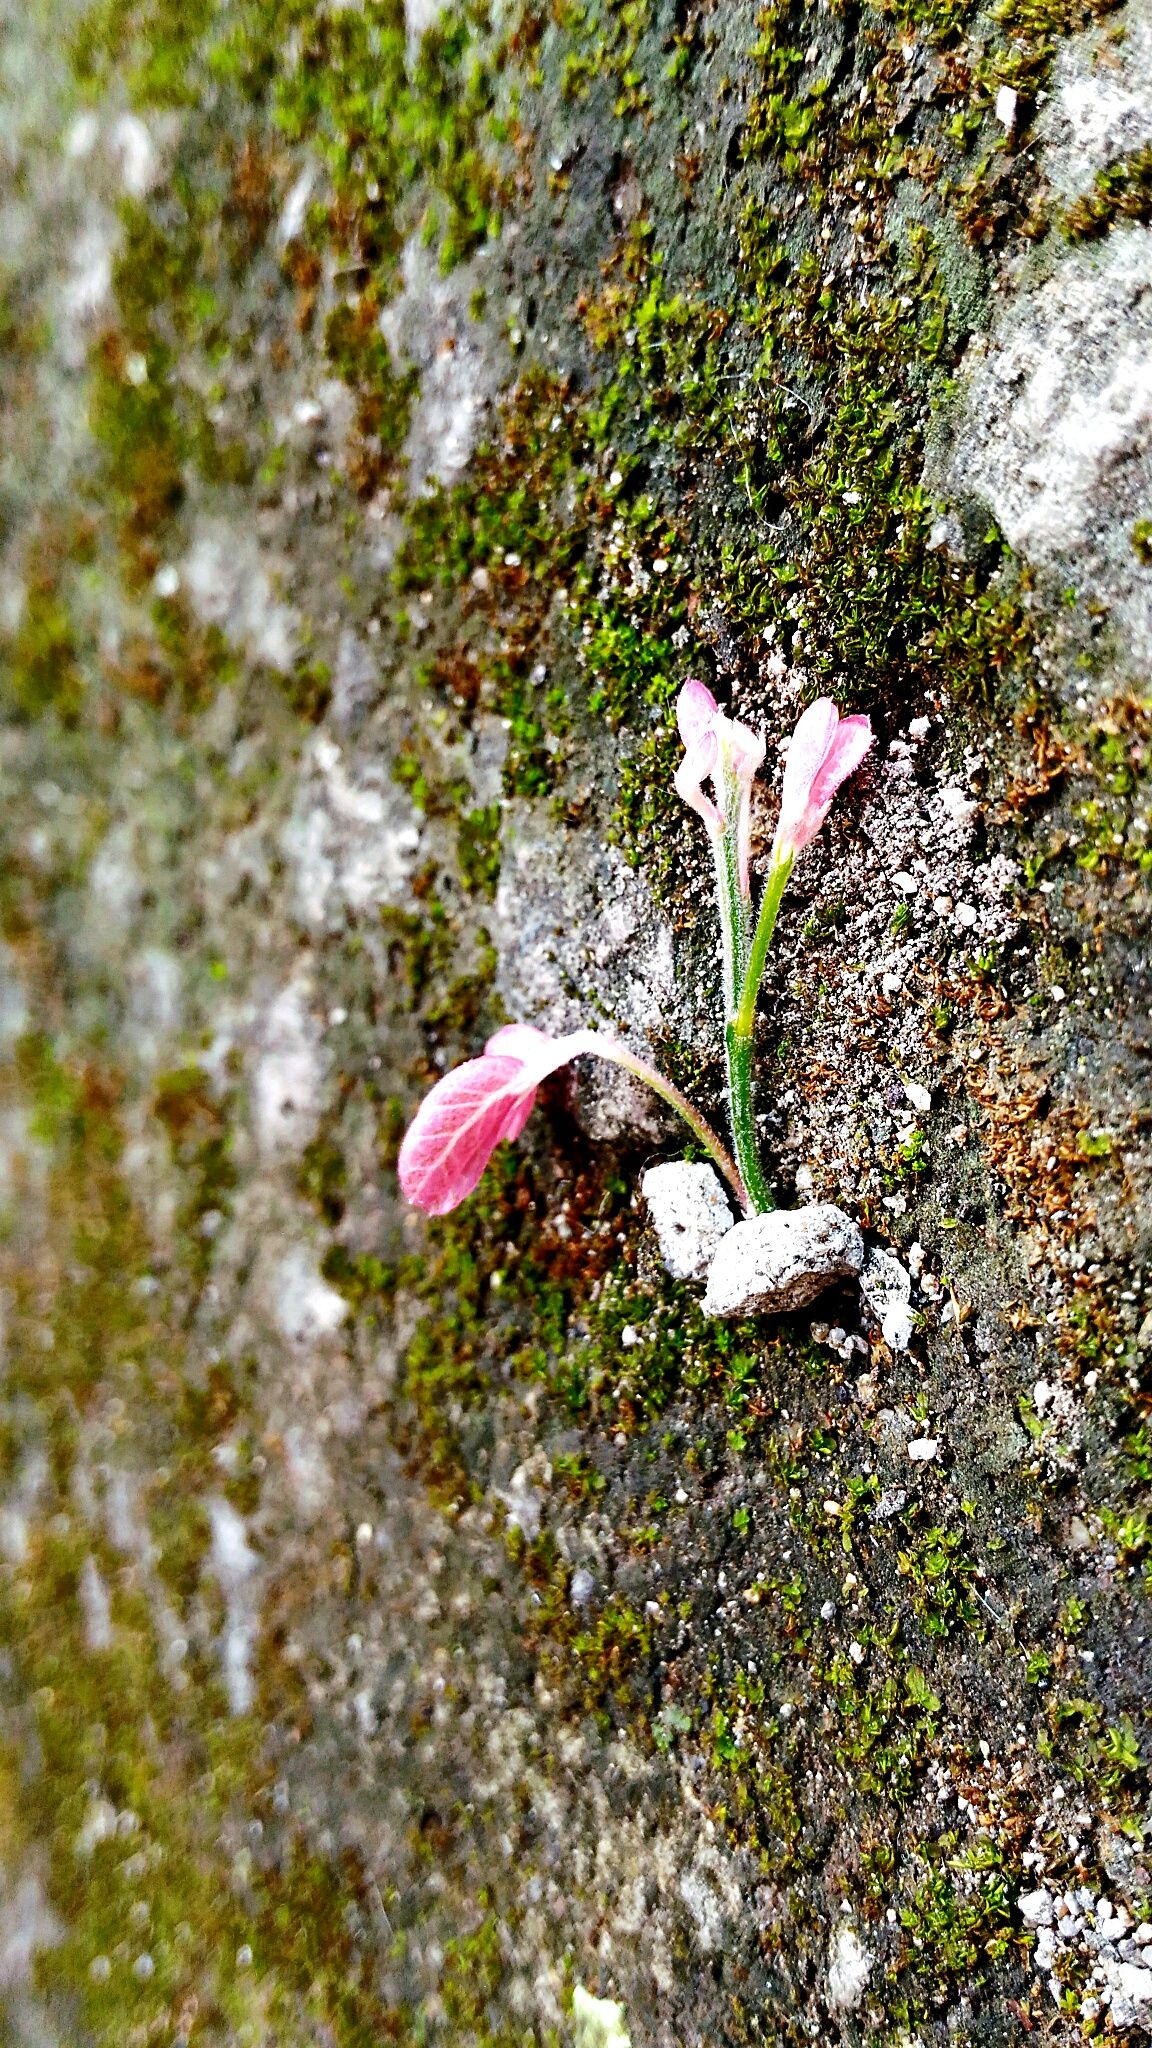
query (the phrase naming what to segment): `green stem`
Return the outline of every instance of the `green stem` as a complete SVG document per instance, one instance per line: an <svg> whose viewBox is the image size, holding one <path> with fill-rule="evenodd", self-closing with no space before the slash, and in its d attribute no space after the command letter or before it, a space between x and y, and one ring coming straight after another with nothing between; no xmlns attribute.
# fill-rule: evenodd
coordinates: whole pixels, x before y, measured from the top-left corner
<svg viewBox="0 0 1152 2048"><path fill-rule="evenodd" d="M752 1090L753 1040L756 1005L767 956L792 863L790 857L771 866L740 988L726 1020L725 1043L731 1124L737 1162L755 1212L764 1213L776 1206L761 1168L756 1133Z"/></svg>
<svg viewBox="0 0 1152 2048"><path fill-rule="evenodd" d="M741 890L739 843L742 810L747 803L736 777L726 773L722 788L726 822L723 830L709 829L716 872L716 883L721 929L723 998L726 1017L736 1008L748 962L750 937L750 903Z"/></svg>
<svg viewBox="0 0 1152 2048"><path fill-rule="evenodd" d="M748 1212L753 1206L736 1163L708 1124L684 1095L654 1067L614 1040L589 1031L586 1050L625 1069L646 1083L682 1117L732 1188L743 1211Z"/></svg>
<svg viewBox="0 0 1152 2048"><path fill-rule="evenodd" d="M794 856L789 854L782 860L775 861L769 871L734 1021L742 1036L751 1036L760 986L782 898L792 869Z"/></svg>
<svg viewBox="0 0 1152 2048"><path fill-rule="evenodd" d="M756 1214L769 1212L775 1205L761 1167L752 1104L752 1068L753 1048L751 1034L739 1035L735 1021L730 1019L725 1026L725 1045L730 1115L736 1159L748 1193L750 1210Z"/></svg>

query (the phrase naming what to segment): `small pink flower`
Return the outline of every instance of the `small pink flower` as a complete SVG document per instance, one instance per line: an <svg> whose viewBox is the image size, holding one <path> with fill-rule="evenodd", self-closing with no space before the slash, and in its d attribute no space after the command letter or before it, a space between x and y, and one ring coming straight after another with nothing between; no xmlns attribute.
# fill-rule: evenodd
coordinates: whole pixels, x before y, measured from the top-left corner
<svg viewBox="0 0 1152 2048"><path fill-rule="evenodd" d="M796 727L789 746L784 775L780 814L773 846L773 862L794 857L819 833L838 788L859 766L874 743L869 717L857 715L842 719L833 701L820 698L805 710Z"/></svg>
<svg viewBox="0 0 1152 2048"><path fill-rule="evenodd" d="M706 685L695 679L687 679L678 696L676 722L686 751L673 781L678 795L703 819L711 833L724 833L729 822L722 811L725 779L734 779L739 786L742 883L747 889L747 840L748 808L751 785L764 757L764 740L745 725L724 715ZM702 787L705 780L711 780L717 801L713 801Z"/></svg>
<svg viewBox="0 0 1152 2048"><path fill-rule="evenodd" d="M488 1042L484 1054L457 1067L438 1081L421 1104L401 1146L398 1165L400 1184L407 1199L430 1214L441 1215L455 1208L475 1189L498 1143L519 1136L533 1108L539 1083L581 1052L596 1049L594 1033L578 1031L556 1040L526 1024L503 1026Z"/></svg>

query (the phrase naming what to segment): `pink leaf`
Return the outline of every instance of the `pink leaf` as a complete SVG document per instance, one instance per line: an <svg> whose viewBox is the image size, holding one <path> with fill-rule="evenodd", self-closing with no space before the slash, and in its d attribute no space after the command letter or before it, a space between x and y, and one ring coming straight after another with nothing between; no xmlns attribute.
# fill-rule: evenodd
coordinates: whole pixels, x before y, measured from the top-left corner
<svg viewBox="0 0 1152 2048"><path fill-rule="evenodd" d="M486 1055L463 1064L439 1080L421 1104L401 1146L398 1165L400 1184L407 1199L430 1214L441 1215L453 1209L475 1189L497 1145L505 1138L518 1135L532 1109L536 1092L531 1083L523 1088L524 1064L514 1057Z"/></svg>
<svg viewBox="0 0 1152 2048"><path fill-rule="evenodd" d="M519 1136L533 1109L540 1082L582 1052L598 1050L602 1042L590 1031L577 1031L556 1039L528 1025L507 1025L492 1036L482 1057L464 1063L437 1082L420 1106L402 1144L398 1164L400 1184L407 1199L430 1214L444 1214L458 1206L477 1185L498 1143Z"/></svg>

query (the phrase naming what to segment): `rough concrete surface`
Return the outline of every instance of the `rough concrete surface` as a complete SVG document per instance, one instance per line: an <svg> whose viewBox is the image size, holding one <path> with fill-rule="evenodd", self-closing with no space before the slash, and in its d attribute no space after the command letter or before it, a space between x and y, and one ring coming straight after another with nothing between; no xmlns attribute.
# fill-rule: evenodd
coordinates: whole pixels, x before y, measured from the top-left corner
<svg viewBox="0 0 1152 2048"><path fill-rule="evenodd" d="M361 1L39 0L0 11L0 2035L18 2048L792 2047L999 2048L1152 2035L1150 1131L1152 88L1145 0L851 7L807 0ZM783 740L817 693L871 716L879 743L792 874L765 979L756 1051L756 1121L779 1214L843 1210L869 1265L791 1314L706 1317L697 1283L670 1275L640 1190L688 1149L655 1097L598 1063L553 1080L467 1205L432 1224L400 1199L399 1138L425 1090L507 1021L616 1031L724 1124L717 946L704 830L673 796L675 692L692 673L768 742L753 821L754 886L774 828Z"/></svg>

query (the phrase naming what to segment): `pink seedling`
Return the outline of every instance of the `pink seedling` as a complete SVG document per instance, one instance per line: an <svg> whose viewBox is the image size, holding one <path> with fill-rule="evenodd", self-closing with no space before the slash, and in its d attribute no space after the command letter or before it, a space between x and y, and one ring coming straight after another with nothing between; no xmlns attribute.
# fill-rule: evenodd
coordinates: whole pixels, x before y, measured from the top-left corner
<svg viewBox="0 0 1152 2048"><path fill-rule="evenodd" d="M722 977L729 1102L736 1161L681 1092L653 1067L604 1034L582 1030L555 1038L526 1025L507 1025L489 1040L484 1053L442 1077L424 1100L401 1146L398 1176L407 1199L433 1215L451 1211L475 1189L497 1145L523 1131L543 1080L581 1054L608 1060L644 1080L684 1118L746 1209L765 1212L774 1205L759 1162L752 1103L752 1062L755 1007L778 911L795 857L820 831L838 787L858 767L872 744L871 723L861 715L842 719L831 700L817 700L802 716L792 737L785 770L781 809L758 916L753 928L749 854L752 784L764 757L764 740L749 727L724 715L705 685L692 678L680 690L676 717L685 752L675 777L675 789L706 825L714 855L722 945Z"/></svg>
<svg viewBox="0 0 1152 2048"><path fill-rule="evenodd" d="M781 811L758 918L753 928L749 865L751 785L764 756L764 742L746 726L723 715L706 686L693 679L684 684L677 703L678 728L686 750L674 781L678 793L703 818L713 851L719 912L729 1107L737 1162L754 1210L770 1209L773 1201L760 1166L752 1104L752 1070L755 1009L778 910L795 856L819 831L839 785L860 764L873 740L867 717L841 719L833 702L820 699L804 712L793 735L785 773ZM701 784L711 778L716 800L711 802Z"/></svg>

